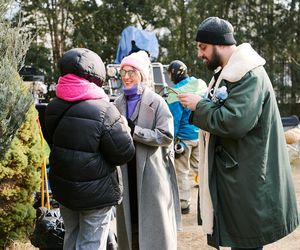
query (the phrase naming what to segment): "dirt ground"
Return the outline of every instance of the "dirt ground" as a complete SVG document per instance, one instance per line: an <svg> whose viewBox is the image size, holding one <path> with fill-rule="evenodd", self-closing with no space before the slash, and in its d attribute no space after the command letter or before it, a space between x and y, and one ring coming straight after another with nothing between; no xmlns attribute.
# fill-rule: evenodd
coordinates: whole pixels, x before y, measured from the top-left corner
<svg viewBox="0 0 300 250"><path fill-rule="evenodd" d="M202 228L197 225L196 204L197 192L197 188L193 188L193 198L192 202L191 213L183 216L183 231L178 233L178 250L211 250L216 249L207 245L206 240L206 235L202 233ZM300 250L300 226L294 232L282 239L274 243L264 246L264 250ZM300 213L300 162L292 166L292 171L293 177L297 198L298 207ZM230 248L224 247L220 250L230 250Z"/></svg>

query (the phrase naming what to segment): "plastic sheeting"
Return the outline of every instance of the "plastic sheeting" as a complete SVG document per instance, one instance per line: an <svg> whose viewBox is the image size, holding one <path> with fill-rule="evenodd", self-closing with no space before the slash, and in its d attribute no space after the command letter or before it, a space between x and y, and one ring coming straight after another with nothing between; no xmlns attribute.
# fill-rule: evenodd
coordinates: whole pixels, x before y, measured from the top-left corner
<svg viewBox="0 0 300 250"><path fill-rule="evenodd" d="M128 26L123 30L121 34L121 38L119 42L118 48L116 56L115 63L120 64L122 59L130 53L132 49L132 45L131 41L135 41L135 45L140 49L142 50L146 50L150 55L150 59L153 63L158 58L159 50L159 45L155 33L144 30L139 29L133 26Z"/></svg>

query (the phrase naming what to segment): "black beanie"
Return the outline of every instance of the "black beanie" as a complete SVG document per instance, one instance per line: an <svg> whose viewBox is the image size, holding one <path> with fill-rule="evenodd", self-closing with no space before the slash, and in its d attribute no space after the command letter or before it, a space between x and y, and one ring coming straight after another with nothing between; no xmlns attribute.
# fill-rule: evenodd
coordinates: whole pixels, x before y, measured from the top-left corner
<svg viewBox="0 0 300 250"><path fill-rule="evenodd" d="M206 19L199 25L197 33L196 40L198 42L217 45L231 45L236 44L236 42L234 38L233 33L234 30L232 25L227 21L223 19L216 17L210 17Z"/></svg>

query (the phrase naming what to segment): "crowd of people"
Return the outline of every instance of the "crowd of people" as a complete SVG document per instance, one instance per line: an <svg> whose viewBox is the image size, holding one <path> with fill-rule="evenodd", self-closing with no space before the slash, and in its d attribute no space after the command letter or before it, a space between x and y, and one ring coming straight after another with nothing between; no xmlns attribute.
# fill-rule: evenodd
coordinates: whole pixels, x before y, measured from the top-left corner
<svg viewBox="0 0 300 250"><path fill-rule="evenodd" d="M198 56L214 74L207 87L205 81L189 75L187 66L180 59L170 62L168 71L174 87L170 89L166 100L151 89L149 73L150 62L149 55L142 50L131 53L121 61L119 73L123 84L123 93L112 103L101 87L106 75L104 65L100 57L89 49L77 48L67 51L59 61L60 75L56 90L56 98L49 103L46 110L46 129L51 138L50 169L49 175L53 196L59 203L65 226L64 249L105 250L113 209L116 209L116 221L118 250L177 250L177 231L182 230L181 217L190 212L191 196L191 185L189 175L194 174L199 180L199 190L198 211L202 228L207 235L207 243L217 249L221 246L229 247L233 250L244 249L261 250L264 246L289 234L299 226L299 216L281 119L272 85L264 68L265 60L247 43L236 45L233 27L228 21L217 17L209 17L199 24L196 36Z"/></svg>

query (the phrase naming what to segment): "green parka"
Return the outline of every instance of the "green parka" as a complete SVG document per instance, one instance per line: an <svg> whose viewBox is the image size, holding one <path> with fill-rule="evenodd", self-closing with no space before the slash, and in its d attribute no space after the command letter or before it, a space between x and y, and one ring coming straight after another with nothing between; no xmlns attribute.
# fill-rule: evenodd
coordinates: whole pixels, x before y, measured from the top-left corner
<svg viewBox="0 0 300 250"><path fill-rule="evenodd" d="M213 208L213 234L208 236L208 244L217 248L224 246L247 248L252 248L265 245L275 241L285 236L294 230L299 225L299 220L293 183L282 123L271 82L263 66L265 62L248 44L241 44L235 51L222 71L217 81L216 87L227 86L228 96L224 103L214 102L209 99L202 99L198 104L190 119L193 124L210 133L207 158L209 187Z"/></svg>

